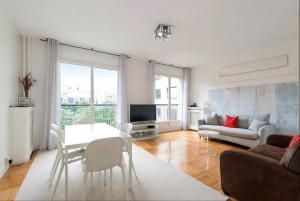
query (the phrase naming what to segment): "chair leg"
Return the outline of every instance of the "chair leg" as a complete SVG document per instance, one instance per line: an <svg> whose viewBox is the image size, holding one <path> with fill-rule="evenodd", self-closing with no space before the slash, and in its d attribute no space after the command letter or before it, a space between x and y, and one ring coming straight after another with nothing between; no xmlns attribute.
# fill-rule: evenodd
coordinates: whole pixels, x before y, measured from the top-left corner
<svg viewBox="0 0 300 201"><path fill-rule="evenodd" d="M126 178L125 174L124 165L123 164L119 167L121 168L122 176L123 183L125 196L125 200L128 200L127 186L126 182Z"/></svg>
<svg viewBox="0 0 300 201"><path fill-rule="evenodd" d="M61 163L61 167L59 173L59 174L56 181L55 186L53 191L51 200L53 200L58 186L60 180L64 167L64 163Z"/></svg>
<svg viewBox="0 0 300 201"><path fill-rule="evenodd" d="M135 168L133 161L132 164L131 163L133 170L134 174L136 178L137 179L138 179ZM127 151L127 153L128 153L128 152Z"/></svg>
<svg viewBox="0 0 300 201"><path fill-rule="evenodd" d="M111 167L110 170L110 183L112 189L112 176L113 172Z"/></svg>
<svg viewBox="0 0 300 201"><path fill-rule="evenodd" d="M51 186L53 181L58 167L60 162L61 162L60 158L58 158L56 163L52 174L49 182L49 188Z"/></svg>
<svg viewBox="0 0 300 201"><path fill-rule="evenodd" d="M59 154L57 151L55 158L55 159L52 166L50 174L48 181L51 181L52 178L55 173L54 174L54 170L58 162L59 158Z"/></svg>
<svg viewBox="0 0 300 201"><path fill-rule="evenodd" d="M104 171L104 186L106 186L106 168Z"/></svg>
<svg viewBox="0 0 300 201"><path fill-rule="evenodd" d="M88 172L86 170L84 173L84 183L83 181L84 185L84 190L83 188L84 192L84 200L87 200L87 194L86 196L87 186L87 176Z"/></svg>
<svg viewBox="0 0 300 201"><path fill-rule="evenodd" d="M126 167L126 165L123 155L122 157L122 162L124 167Z"/></svg>
<svg viewBox="0 0 300 201"><path fill-rule="evenodd" d="M91 182L90 180L91 188L93 188L93 172L90 172Z"/></svg>

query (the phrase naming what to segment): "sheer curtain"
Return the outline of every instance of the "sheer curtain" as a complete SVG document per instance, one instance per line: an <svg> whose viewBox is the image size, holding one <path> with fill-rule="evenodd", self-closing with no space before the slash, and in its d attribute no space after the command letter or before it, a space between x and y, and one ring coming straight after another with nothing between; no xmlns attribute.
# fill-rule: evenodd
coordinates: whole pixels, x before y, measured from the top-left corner
<svg viewBox="0 0 300 201"><path fill-rule="evenodd" d="M149 62L148 60L147 71L147 84L148 104L154 104L155 102L155 61L151 60Z"/></svg>
<svg viewBox="0 0 300 201"><path fill-rule="evenodd" d="M117 117L118 115L117 122L120 124L126 123L128 122L127 105L127 99L126 72L127 71L126 66L126 60L127 56L123 54L119 57L120 61L118 76L118 80L117 99Z"/></svg>
<svg viewBox="0 0 300 201"><path fill-rule="evenodd" d="M188 128L188 108L189 100L190 82L191 72L191 68L184 68L183 83L183 105L182 109L183 113L183 130L187 130Z"/></svg>
<svg viewBox="0 0 300 201"><path fill-rule="evenodd" d="M50 135L51 123L60 124L60 111L59 107L60 101L60 82L59 59L58 53L59 45L58 41L53 39L48 39L47 46L48 50L47 51L47 58L45 90L44 117L45 118L44 127L42 135L40 144L42 149L55 149L55 139Z"/></svg>

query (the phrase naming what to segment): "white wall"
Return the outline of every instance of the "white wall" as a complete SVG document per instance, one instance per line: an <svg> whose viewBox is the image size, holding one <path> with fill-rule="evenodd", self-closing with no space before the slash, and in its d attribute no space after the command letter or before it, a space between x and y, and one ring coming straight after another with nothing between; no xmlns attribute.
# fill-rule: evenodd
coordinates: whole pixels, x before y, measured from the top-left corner
<svg viewBox="0 0 300 201"><path fill-rule="evenodd" d="M8 110L10 105L15 105L19 91L18 78L20 67L20 56L19 51L20 43L19 36L5 14L5 12L1 6L0 9L0 66L1 70L0 77L0 90L1 94L0 103L0 178L8 166L5 162L5 158L9 158L9 121L9 114Z"/></svg>
<svg viewBox="0 0 300 201"><path fill-rule="evenodd" d="M147 77L147 62L146 60L130 58L128 61L127 66L128 70L127 77L127 82L128 104L143 104L147 103L147 81L146 83Z"/></svg>
<svg viewBox="0 0 300 201"><path fill-rule="evenodd" d="M215 61L208 64L192 68L190 103L195 102L200 105L207 100L208 90L214 88L226 88L242 86L248 86L281 82L298 81L299 79L299 40L293 40L270 46L265 46L253 48L240 52L234 55L225 55L221 58L216 58ZM256 72L233 76L223 77L219 77L218 72L219 68L225 67L257 60L281 55L284 55L288 53L289 59L288 66L284 68L281 68L264 71Z"/></svg>

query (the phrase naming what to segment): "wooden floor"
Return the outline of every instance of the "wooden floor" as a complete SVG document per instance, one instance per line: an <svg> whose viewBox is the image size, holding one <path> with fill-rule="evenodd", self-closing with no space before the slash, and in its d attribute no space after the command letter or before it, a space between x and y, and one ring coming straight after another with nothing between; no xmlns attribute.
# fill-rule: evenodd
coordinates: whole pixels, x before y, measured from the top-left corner
<svg viewBox="0 0 300 201"><path fill-rule="evenodd" d="M241 147L210 140L207 144L205 139L200 139L196 132L190 131L179 131L175 132L171 132L162 134L156 139L140 141L136 141L135 144L137 145L173 166L215 189L222 192L220 184L219 160L219 156L222 151L232 149L242 149ZM35 152L32 157L30 162L22 165L11 166L6 173L0 180L0 200L14 200L15 197L35 157L37 152ZM216 156L211 156L207 155L207 149L216 152Z"/></svg>
<svg viewBox="0 0 300 201"><path fill-rule="evenodd" d="M197 132L191 131L178 131L176 132L171 132L162 134L156 139L140 141L136 141L135 144L141 147L166 162L211 187L218 191L222 192L221 188L220 177L220 162L219 158L222 151L229 150L234 150L243 149L243 148L235 145L218 141L209 140L207 144L206 139L200 139ZM216 153L215 156L207 153L207 150L212 153Z"/></svg>
<svg viewBox="0 0 300 201"><path fill-rule="evenodd" d="M4 201L10 200L14 200L15 197L27 173L37 153L38 152L33 152L32 157L31 155L31 160L27 163L20 165L11 166L5 174L0 180L0 199L1 201L6 200Z"/></svg>

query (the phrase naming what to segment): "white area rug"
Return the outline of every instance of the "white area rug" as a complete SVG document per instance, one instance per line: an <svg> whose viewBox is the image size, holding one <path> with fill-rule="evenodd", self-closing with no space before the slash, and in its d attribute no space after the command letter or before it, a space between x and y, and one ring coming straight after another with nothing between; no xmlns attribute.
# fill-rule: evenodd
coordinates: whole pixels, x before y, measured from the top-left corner
<svg viewBox="0 0 300 201"><path fill-rule="evenodd" d="M128 196L129 200L227 200L227 197L218 192L195 179L181 172L142 149L133 145L133 158L135 167L137 172L138 180L133 176L133 190L128 192ZM119 168L114 168L113 173L113 187L110 189L110 183L109 174L107 174L107 183L104 187L104 182L103 171L100 178L99 173L94 173L93 182L93 188L89 185L86 187L83 186L83 173L81 163L80 162L69 165L69 200L85 200L84 188L88 189L86 199L93 200L124 200L124 192ZM52 163L55 156L55 151L39 152L33 163L17 195L15 200L50 200L53 187L48 188L47 182ZM64 200L64 177L63 175L56 193L55 200Z"/></svg>

